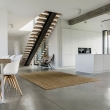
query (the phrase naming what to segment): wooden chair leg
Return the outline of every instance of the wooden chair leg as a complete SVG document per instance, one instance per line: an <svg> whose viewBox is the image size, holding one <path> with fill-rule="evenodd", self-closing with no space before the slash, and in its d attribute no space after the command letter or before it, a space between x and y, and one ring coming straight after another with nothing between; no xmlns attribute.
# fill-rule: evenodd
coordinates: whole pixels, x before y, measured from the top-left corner
<svg viewBox="0 0 110 110"><path fill-rule="evenodd" d="M11 78L12 78L15 89L17 90L17 88L14 77L12 75Z"/></svg>
<svg viewBox="0 0 110 110"><path fill-rule="evenodd" d="M21 95L22 95L22 93L17 80L15 76L13 76L14 80L15 80L16 86Z"/></svg>
<svg viewBox="0 0 110 110"><path fill-rule="evenodd" d="M8 77L11 85L12 85L12 81L10 77Z"/></svg>
<svg viewBox="0 0 110 110"><path fill-rule="evenodd" d="M13 80L11 77L12 76L9 76L11 84L13 87L14 88L15 88Z"/></svg>
<svg viewBox="0 0 110 110"><path fill-rule="evenodd" d="M7 78L7 76L4 76L4 85L5 85Z"/></svg>
<svg viewBox="0 0 110 110"><path fill-rule="evenodd" d="M22 93L17 80L15 76L14 75L12 76L4 76L4 85L6 83L6 79L8 81L10 85L12 85L15 89L19 91L22 96ZM0 98L2 98L2 93L0 93Z"/></svg>
<svg viewBox="0 0 110 110"><path fill-rule="evenodd" d="M13 86L16 90L16 86L13 76L11 77L13 84Z"/></svg>
<svg viewBox="0 0 110 110"><path fill-rule="evenodd" d="M10 86L11 84L11 83L9 78L8 76L7 80L9 84Z"/></svg>

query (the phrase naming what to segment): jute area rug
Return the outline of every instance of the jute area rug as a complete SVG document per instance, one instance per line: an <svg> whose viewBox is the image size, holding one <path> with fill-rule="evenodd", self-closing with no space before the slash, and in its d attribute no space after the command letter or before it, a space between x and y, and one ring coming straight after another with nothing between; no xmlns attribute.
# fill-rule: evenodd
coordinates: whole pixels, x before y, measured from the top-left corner
<svg viewBox="0 0 110 110"><path fill-rule="evenodd" d="M43 88L44 89L49 90L59 88L70 86L74 86L75 85L87 83L92 82L98 81L97 79L85 77L80 76L71 74L64 73L62 72L53 71L50 71L46 72L41 72L31 73L27 73L17 74L20 76L39 86Z"/></svg>

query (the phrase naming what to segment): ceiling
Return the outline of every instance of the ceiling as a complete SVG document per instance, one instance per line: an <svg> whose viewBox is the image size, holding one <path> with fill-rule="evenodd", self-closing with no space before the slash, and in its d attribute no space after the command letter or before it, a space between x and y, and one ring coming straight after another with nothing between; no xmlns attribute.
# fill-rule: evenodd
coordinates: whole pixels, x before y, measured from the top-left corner
<svg viewBox="0 0 110 110"><path fill-rule="evenodd" d="M106 4L110 3L110 1L108 0L0 0L0 9L7 10L8 12L8 24L13 24L14 28L11 28L10 25L8 25L9 29L9 33L8 35L12 37L17 37L22 36L22 35L27 33L28 32L20 31L18 30L25 25L27 23L37 16L41 13L45 11L46 10L61 13L62 15L61 19L70 20L68 19L74 18L78 16L79 16L78 11L78 9L81 9L82 11L81 15L102 6L106 5Z"/></svg>

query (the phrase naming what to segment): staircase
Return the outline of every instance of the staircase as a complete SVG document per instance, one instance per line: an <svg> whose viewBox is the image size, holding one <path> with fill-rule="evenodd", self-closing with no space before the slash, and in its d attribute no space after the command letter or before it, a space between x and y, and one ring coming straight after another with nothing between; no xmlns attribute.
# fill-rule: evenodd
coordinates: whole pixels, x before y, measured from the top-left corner
<svg viewBox="0 0 110 110"><path fill-rule="evenodd" d="M52 32L52 31L54 28L57 22L57 21L61 14L47 11L46 11L42 13L38 16L36 22L35 20L35 25L32 31L26 46L25 50L23 54L23 56L21 60L21 63L19 64L26 66L30 65L31 63L31 62L37 54L39 50L42 45L42 43L46 41L46 40L50 35Z"/></svg>
<svg viewBox="0 0 110 110"><path fill-rule="evenodd" d="M42 61L43 59L42 58L48 49L49 45L48 43L45 48L42 52L40 56L37 60L36 65L39 65ZM37 57L38 53L38 51L36 54Z"/></svg>

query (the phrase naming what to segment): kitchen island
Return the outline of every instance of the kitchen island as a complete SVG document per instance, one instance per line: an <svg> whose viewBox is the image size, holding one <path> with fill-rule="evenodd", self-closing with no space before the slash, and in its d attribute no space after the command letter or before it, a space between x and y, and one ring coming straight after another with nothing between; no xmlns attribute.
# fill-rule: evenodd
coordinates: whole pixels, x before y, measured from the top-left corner
<svg viewBox="0 0 110 110"><path fill-rule="evenodd" d="M75 56L75 65L76 71L87 73L100 73L110 71L110 55L108 54L79 54Z"/></svg>

